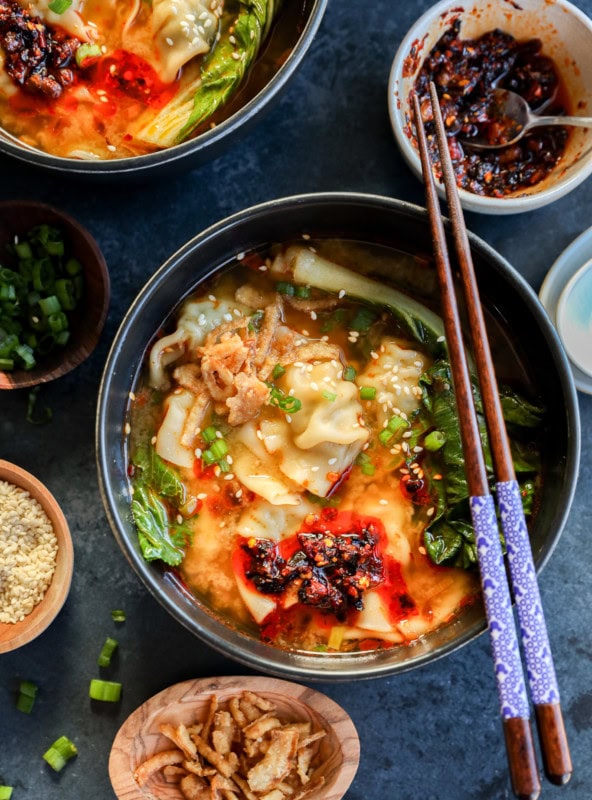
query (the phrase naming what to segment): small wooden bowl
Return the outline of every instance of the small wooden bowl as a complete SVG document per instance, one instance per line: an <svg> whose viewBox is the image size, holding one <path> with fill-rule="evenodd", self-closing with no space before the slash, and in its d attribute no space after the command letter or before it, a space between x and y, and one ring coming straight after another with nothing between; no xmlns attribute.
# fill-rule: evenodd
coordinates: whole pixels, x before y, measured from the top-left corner
<svg viewBox="0 0 592 800"><path fill-rule="evenodd" d="M350 785L358 768L360 750L358 735L351 719L340 706L323 694L301 685L269 677L226 677L189 680L165 689L148 700L131 714L117 733L110 753L109 770L112 786L119 800L184 800L178 785L166 782L160 773L152 776L146 785L141 787L135 782L133 774L138 765L157 752L172 748L171 742L159 732L159 724L165 723L189 725L197 720L206 720L211 695L216 694L221 704L244 690L252 691L273 702L277 706L279 716L296 721L312 721L314 729L324 728L328 734L320 741L321 753L325 761L324 771L325 783L321 790L306 796L312 800L340 800Z"/></svg>
<svg viewBox="0 0 592 800"><path fill-rule="evenodd" d="M78 259L83 266L85 283L83 300L71 315L71 337L66 345L51 352L32 370L0 371L0 389L19 389L45 383L66 374L84 361L92 352L97 344L107 316L110 293L110 282L106 262L96 242L84 227L67 214L48 205L31 201L0 201L0 264L10 266L6 259L6 245L14 241L14 235L23 236L34 226L45 223L58 227L64 234L67 255Z"/></svg>
<svg viewBox="0 0 592 800"><path fill-rule="evenodd" d="M27 491L41 505L52 524L58 543L56 567L50 584L42 600L22 621L15 623L0 623L0 653L8 652L28 643L42 633L55 618L63 606L69 591L73 570L73 546L67 521L55 498L41 482L25 470L7 461L0 460L0 480L17 486Z"/></svg>

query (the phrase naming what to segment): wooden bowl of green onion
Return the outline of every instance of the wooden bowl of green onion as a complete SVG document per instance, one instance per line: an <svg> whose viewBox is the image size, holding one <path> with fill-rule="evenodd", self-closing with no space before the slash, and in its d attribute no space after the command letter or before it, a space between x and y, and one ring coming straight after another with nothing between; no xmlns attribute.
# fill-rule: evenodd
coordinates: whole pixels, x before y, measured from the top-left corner
<svg viewBox="0 0 592 800"><path fill-rule="evenodd" d="M0 389L15 389L29 387L53 380L67 373L83 362L94 350L106 320L110 293L110 280L105 260L96 242L84 227L67 214L48 205L32 201L7 201L0 203Z"/></svg>

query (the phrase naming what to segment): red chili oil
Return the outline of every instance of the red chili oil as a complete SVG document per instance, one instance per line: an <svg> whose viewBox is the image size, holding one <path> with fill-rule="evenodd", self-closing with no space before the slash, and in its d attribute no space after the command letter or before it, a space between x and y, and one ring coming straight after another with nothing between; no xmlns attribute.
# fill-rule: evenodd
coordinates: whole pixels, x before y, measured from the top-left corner
<svg viewBox="0 0 592 800"><path fill-rule="evenodd" d="M400 563L383 552L387 535L381 522L377 519L329 508L307 518L297 533L277 543L262 539L242 539L233 560L237 574L242 575L260 592L275 597L278 602L277 611L266 620L261 633L268 639L273 638L273 629L285 627L291 616L304 610L313 615L321 627L346 622L355 625L355 614L364 608L364 593L371 589L378 591L392 621L396 622L418 613L414 601L409 596ZM294 590L297 594L299 611L293 606ZM284 608L284 599L290 598L289 607Z"/></svg>
<svg viewBox="0 0 592 800"><path fill-rule="evenodd" d="M460 39L460 20L456 20L440 39L426 58L413 86L417 93L434 162L438 164L437 146L429 99L429 82L434 81L439 96L458 186L477 195L502 197L536 185L550 173L562 157L567 144L568 130L560 126L538 127L513 145L495 150L471 150L467 143L464 147L460 140L467 142L486 131L495 139L494 126L499 124L493 113L491 90L501 88L516 92L527 101L532 111L556 115L567 113L568 107L567 97L554 61L541 53L542 43L538 38L521 41L496 28L476 39Z"/></svg>

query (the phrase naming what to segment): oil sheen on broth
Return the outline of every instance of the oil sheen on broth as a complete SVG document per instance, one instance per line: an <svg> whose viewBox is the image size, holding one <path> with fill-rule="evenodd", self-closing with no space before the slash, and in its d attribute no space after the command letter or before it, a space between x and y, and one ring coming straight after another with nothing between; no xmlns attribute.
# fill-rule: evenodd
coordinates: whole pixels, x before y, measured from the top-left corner
<svg viewBox="0 0 592 800"><path fill-rule="evenodd" d="M218 124L254 96L277 71L297 40L310 4L261 2L267 13L264 20L234 0L155 0L149 3L138 0L74 0L63 13L52 12L50 0L0 0L0 125L23 142L57 156L89 160L123 158L153 152L182 142Z"/></svg>
<svg viewBox="0 0 592 800"><path fill-rule="evenodd" d="M408 643L450 621L479 595L477 573L471 560L470 533L462 548L443 553L437 535L448 514L459 516L447 495L446 444L458 431L442 431L432 411L452 400L440 318L420 304L342 265L359 262L400 272L401 265L415 266L412 258L386 248L323 241L272 247L268 252L247 254L182 303L165 332L153 343L131 407L131 469L136 520L145 557L167 560L196 598L225 622L277 646L307 651L362 651ZM150 526L159 515L167 521L160 541ZM424 342L411 335L421 329Z"/></svg>

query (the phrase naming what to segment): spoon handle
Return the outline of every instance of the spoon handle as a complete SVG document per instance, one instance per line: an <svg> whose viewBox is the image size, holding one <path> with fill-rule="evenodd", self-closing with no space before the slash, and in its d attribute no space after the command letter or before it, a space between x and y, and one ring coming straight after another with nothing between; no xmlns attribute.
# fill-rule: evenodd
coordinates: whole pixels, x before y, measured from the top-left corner
<svg viewBox="0 0 592 800"><path fill-rule="evenodd" d="M551 125L567 125L581 127L592 127L592 117L570 116L532 116L529 120L527 128Z"/></svg>

